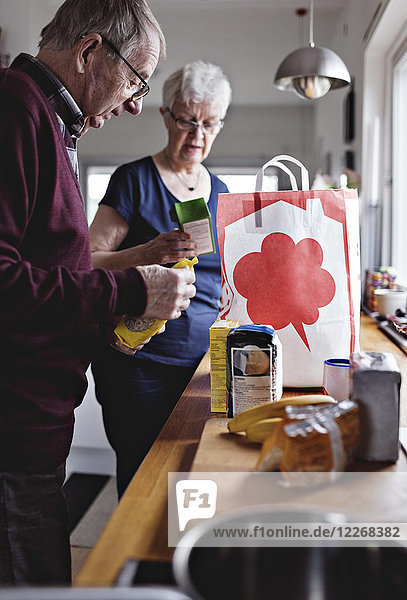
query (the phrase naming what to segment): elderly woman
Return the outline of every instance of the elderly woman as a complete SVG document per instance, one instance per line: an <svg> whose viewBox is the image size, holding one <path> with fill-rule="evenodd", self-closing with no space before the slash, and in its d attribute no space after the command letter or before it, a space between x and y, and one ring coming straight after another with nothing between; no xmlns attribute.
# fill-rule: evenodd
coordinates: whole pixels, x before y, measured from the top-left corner
<svg viewBox="0 0 407 600"><path fill-rule="evenodd" d="M196 296L178 320L167 323L165 332L156 336L134 356L128 356L106 346L100 348L92 366L97 398L101 405L107 437L116 453L118 493L122 494L166 420L209 346L209 328L217 317L221 286L221 269L216 237L216 217L218 194L228 191L226 185L208 170L202 163L209 153L216 136L222 128L231 97L230 83L217 65L196 61L175 72L165 81L163 89L163 105L160 110L168 135L167 145L158 153L121 166L113 175L90 229L91 247L94 267L121 269L136 265L162 264L170 266L181 259L199 254L197 245L189 235L174 228L169 212L174 203L204 197L211 215L216 246L216 254L201 255L196 266Z"/></svg>

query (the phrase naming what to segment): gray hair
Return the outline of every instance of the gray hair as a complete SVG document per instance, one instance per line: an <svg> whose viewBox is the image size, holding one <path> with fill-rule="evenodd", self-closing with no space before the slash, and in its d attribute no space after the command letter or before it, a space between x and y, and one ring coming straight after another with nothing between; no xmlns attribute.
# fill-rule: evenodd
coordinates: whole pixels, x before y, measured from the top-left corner
<svg viewBox="0 0 407 600"><path fill-rule="evenodd" d="M165 39L160 26L151 11L145 0L65 0L58 10L51 22L42 29L39 45L40 49L59 51L73 47L82 36L91 33L97 33L103 35L127 58L135 52L144 50L148 45L152 31L158 35L160 46L160 58L165 58L166 50ZM106 46L106 51L111 58L118 58L114 52Z"/></svg>
<svg viewBox="0 0 407 600"><path fill-rule="evenodd" d="M216 65L199 60L186 65L169 76L164 83L163 88L163 106L172 109L174 102L179 101L188 105L192 102L197 103L207 102L208 103L222 107L222 116L224 117L231 100L231 86L226 76L220 67Z"/></svg>

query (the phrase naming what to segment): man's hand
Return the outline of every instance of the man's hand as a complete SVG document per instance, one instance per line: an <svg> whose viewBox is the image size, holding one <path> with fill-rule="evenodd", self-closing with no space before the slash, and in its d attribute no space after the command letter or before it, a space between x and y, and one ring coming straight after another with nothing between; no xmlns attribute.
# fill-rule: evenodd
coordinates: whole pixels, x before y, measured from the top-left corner
<svg viewBox="0 0 407 600"><path fill-rule="evenodd" d="M107 332L107 342L113 347L121 352L130 356L133 356L137 351L142 349L150 340L152 338L149 338L139 345L133 348L131 348L119 341L119 340L115 335L111 329L111 332Z"/></svg>
<svg viewBox="0 0 407 600"><path fill-rule="evenodd" d="M113 317L106 327L105 336L107 342L114 348L124 354L131 356L135 355L137 351L141 350L151 339L151 336L145 340L140 344L135 347L131 347L121 342L117 336L114 332L114 330L122 317ZM165 332L165 326L164 324L157 333L157 335Z"/></svg>
<svg viewBox="0 0 407 600"><path fill-rule="evenodd" d="M194 297L196 293L196 289L193 284L195 280L195 275L193 271L187 267L180 269L175 269L167 268L157 265L145 266L137 267L145 282L147 293L147 301L146 308L142 316L151 317L166 320L175 319L179 317L182 311L187 309L190 303L190 299Z"/></svg>
<svg viewBox="0 0 407 600"><path fill-rule="evenodd" d="M146 339L143 343L133 348L131 348L125 344L121 342L114 332L114 330L118 324L122 317L120 316L112 316L111 320L107 323L105 331L105 338L108 343L114 348L125 354L132 356L139 350L143 348L145 344L149 342L151 338ZM161 329L159 333L163 332Z"/></svg>

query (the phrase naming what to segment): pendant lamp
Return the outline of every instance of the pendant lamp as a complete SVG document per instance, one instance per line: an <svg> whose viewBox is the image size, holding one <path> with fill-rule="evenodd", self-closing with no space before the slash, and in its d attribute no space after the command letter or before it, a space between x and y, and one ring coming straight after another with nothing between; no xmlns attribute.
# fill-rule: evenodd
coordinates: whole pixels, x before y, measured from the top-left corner
<svg viewBox="0 0 407 600"><path fill-rule="evenodd" d="M339 56L327 48L315 46L313 34L314 0L310 2L309 45L298 49L289 54L283 61L276 72L274 83L278 89L295 92L300 98L311 100L324 96L329 90L344 87L350 84L351 78L346 66Z"/></svg>

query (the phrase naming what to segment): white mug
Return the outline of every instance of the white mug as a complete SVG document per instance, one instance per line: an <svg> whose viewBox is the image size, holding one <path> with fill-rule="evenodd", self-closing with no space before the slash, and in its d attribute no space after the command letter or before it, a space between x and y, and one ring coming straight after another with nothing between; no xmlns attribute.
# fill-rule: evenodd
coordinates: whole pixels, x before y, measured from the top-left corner
<svg viewBox="0 0 407 600"><path fill-rule="evenodd" d="M335 358L324 360L323 381L323 385L328 395L333 397L335 400L340 401L350 398L350 359Z"/></svg>

